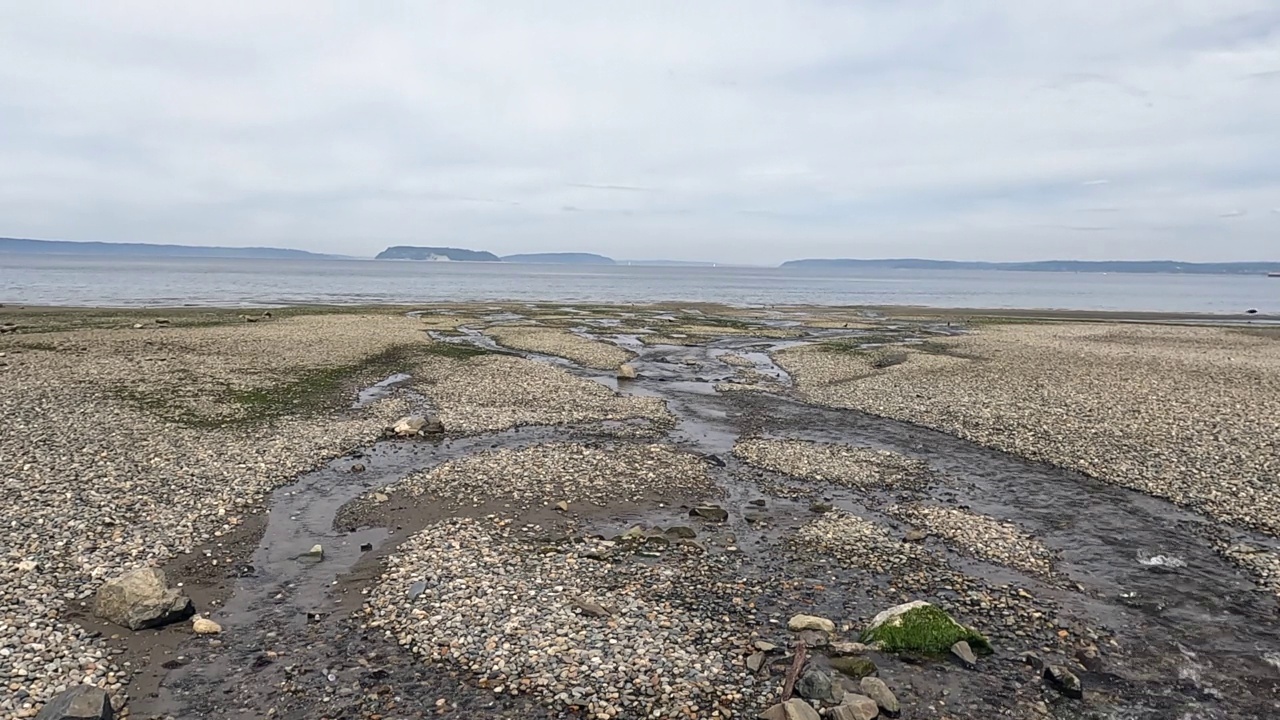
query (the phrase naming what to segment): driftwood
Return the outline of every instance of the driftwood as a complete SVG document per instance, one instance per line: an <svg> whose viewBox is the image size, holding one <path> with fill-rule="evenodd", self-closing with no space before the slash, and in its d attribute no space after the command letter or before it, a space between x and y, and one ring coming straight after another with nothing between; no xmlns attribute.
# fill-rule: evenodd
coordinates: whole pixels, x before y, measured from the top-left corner
<svg viewBox="0 0 1280 720"><path fill-rule="evenodd" d="M795 683L800 672L805 663L807 655L807 648L803 639L797 641L794 658L786 676L781 698L779 702L785 702L791 698L794 688Z"/></svg>

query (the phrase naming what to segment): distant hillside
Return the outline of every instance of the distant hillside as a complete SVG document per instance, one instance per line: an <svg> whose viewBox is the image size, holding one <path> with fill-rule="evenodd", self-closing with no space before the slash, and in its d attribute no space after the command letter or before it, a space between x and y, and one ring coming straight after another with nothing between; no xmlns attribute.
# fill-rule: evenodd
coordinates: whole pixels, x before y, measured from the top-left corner
<svg viewBox="0 0 1280 720"><path fill-rule="evenodd" d="M1247 274L1263 274L1280 268L1280 262L1197 263L1172 261L1083 261L1061 260L1026 262L989 262L933 260L904 258L900 259L804 259L784 262L780 267L804 269L932 269L955 270L1009 270L1014 271L1116 273Z"/></svg>
<svg viewBox="0 0 1280 720"><path fill-rule="evenodd" d="M291 249L254 247L243 248L229 247L207 247L138 243L85 242L71 241L0 238L0 253L132 257L256 258L295 259L309 258L316 259L332 258L332 256Z"/></svg>
<svg viewBox="0 0 1280 720"><path fill-rule="evenodd" d="M603 265L613 265L617 263L611 258L591 253L556 252L558 253L534 253L507 255L501 258L502 262L521 263L568 264Z"/></svg>
<svg viewBox="0 0 1280 720"><path fill-rule="evenodd" d="M495 262L500 261L499 257L490 252L444 247L392 246L379 253L375 259L422 260L447 260L452 261Z"/></svg>

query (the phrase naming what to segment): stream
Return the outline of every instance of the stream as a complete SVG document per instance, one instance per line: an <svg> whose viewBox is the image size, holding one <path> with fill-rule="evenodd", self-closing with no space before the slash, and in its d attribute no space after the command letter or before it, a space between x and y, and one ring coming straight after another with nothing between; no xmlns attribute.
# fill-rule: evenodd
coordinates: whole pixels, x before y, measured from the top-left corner
<svg viewBox="0 0 1280 720"><path fill-rule="evenodd" d="M1046 603L1075 634L1087 629L1113 639L1105 669L1079 674L1101 701L1053 703L1055 717L1156 718L1237 718L1274 716L1280 684L1280 640L1276 600L1211 548L1215 523L1166 502L1058 468L1034 463L921 427L855 412L806 405L784 395L746 391L718 393L713 386L734 377L736 370L718 359L727 352L750 360L755 370L785 389L791 380L768 354L798 341L733 336L701 346L646 345L605 325L577 328L582 336L611 341L633 353L640 379L624 382L557 357L518 352L623 392L662 398L679 421L667 441L720 462L712 471L731 519L722 529L743 553L742 573L768 580L798 571L822 573L821 565L799 566L777 551L781 539L814 518L809 500L770 495L757 472L736 461L731 452L736 440L747 435L851 444L896 452L928 463L946 481L923 493L880 494L778 477L847 511L895 529L903 525L875 509L896 499L932 499L1014 523L1056 552L1059 577L1051 581L967 557L935 543L950 565L984 584L1013 584ZM333 461L273 494L266 530L224 605L212 614L227 630L215 643L189 642L157 694L132 702L135 717L262 717L266 707L278 718L360 717L361 699L387 685L405 712L384 717L415 717L437 697L450 697L457 717L561 717L524 699L495 697L440 668L421 667L391 640L360 630L347 617L361 605L361 588L376 580L378 560L418 527L335 529L335 519L343 505L407 475L474 452L578 438L566 428L537 427L435 442L385 440ZM883 662L881 676L905 699L942 703L962 693L992 696L1026 684L1017 653L1038 647L998 649L989 673L956 672L952 667ZM834 590L815 600L817 613L842 618L875 614L880 600L834 569L827 569ZM634 508L590 521L601 535L615 534L632 525L670 525L686 515L680 508ZM410 378L398 375L360 393L358 406L395 391ZM476 330L462 327L465 342L510 353ZM1232 529L1233 536L1274 548L1275 540ZM768 523L746 523L760 502L767 502ZM317 542L325 549L323 562L309 562L302 557ZM822 331L821 339L857 339L856 331ZM937 326L926 332L947 335L952 329Z"/></svg>

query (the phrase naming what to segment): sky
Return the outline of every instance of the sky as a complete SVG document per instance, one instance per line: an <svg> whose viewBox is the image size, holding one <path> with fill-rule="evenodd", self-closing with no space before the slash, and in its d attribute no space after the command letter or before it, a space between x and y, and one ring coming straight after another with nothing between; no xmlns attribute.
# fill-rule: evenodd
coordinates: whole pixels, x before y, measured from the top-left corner
<svg viewBox="0 0 1280 720"><path fill-rule="evenodd" d="M1274 0L952 1L587 0L416 2L215 2L0 0L0 237L286 247L367 257L392 244L445 245L498 252L584 251L631 259L654 258L769 264L800 257L919 257L978 260L1095 259L1280 260L1280 4Z"/></svg>

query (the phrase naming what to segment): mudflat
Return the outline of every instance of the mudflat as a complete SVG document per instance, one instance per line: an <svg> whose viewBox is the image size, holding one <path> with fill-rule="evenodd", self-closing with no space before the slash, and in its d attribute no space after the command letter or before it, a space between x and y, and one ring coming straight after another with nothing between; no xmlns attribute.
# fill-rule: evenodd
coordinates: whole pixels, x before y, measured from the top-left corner
<svg viewBox="0 0 1280 720"><path fill-rule="evenodd" d="M1208 318L800 307L743 309L704 305L601 306L444 304L418 307L127 310L0 308L0 481L0 718L34 718L48 701L80 683L104 689L118 714L142 718L753 717L783 700L783 691L821 711L870 692L908 717L1266 717L1280 711L1280 541L1280 338L1272 326ZM105 582L154 566L219 629L197 634L190 619L136 632L94 616L95 597ZM872 642L872 618L907 601L927 601L957 621L979 656Z"/></svg>

